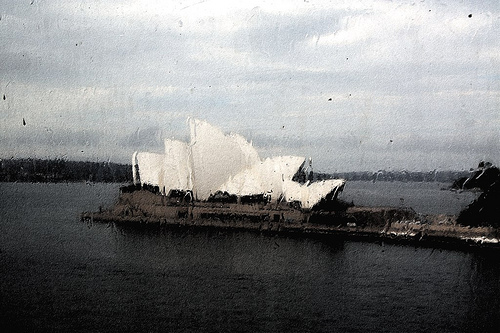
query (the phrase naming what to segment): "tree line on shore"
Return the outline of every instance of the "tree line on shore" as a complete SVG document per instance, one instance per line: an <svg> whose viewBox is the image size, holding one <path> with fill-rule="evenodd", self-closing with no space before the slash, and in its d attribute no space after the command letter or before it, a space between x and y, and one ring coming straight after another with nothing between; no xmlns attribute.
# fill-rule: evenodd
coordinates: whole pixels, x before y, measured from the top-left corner
<svg viewBox="0 0 500 333"><path fill-rule="evenodd" d="M345 179L348 181L370 181L374 182L379 181L390 181L413 182L433 182L452 183L456 181L457 179L466 178L470 175L470 171L456 171L446 170L440 171L436 170L427 172L413 171L394 171L381 170L374 172L367 171L353 172L321 173L315 173L314 178L316 180L332 179L337 178Z"/></svg>
<svg viewBox="0 0 500 333"><path fill-rule="evenodd" d="M49 160L28 158L26 159L4 159L0 160L0 182L53 182L76 181L109 182L116 182L123 183L132 181L131 165L108 162L93 162L73 161L62 159L53 159ZM380 170L376 172L364 171L353 172L319 173L314 173L314 180L321 180L337 178L341 178L350 181L392 181L415 182L434 182L452 183L458 179L470 176L470 171L432 171L428 172L408 171L392 171Z"/></svg>
<svg viewBox="0 0 500 333"><path fill-rule="evenodd" d="M61 159L54 159L48 160L28 158L26 159L4 159L0 160L0 182L75 182L79 181L127 183L132 181L131 165L108 162L96 162L72 161Z"/></svg>

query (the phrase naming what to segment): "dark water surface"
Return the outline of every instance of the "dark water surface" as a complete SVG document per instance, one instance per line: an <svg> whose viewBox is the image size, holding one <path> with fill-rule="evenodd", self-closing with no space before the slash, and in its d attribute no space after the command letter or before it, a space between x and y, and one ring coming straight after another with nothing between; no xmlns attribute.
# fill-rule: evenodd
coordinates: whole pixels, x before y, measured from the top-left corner
<svg viewBox="0 0 500 333"><path fill-rule="evenodd" d="M452 191L448 190L451 184L435 182L381 182L359 181L347 181L344 191L341 195L343 199L349 202L353 201L355 205L366 206L387 206L396 207L403 206L413 208L417 213L426 214L443 214L456 215L481 194L468 191L460 192Z"/></svg>
<svg viewBox="0 0 500 333"><path fill-rule="evenodd" d="M277 237L243 232L196 231L192 230L140 230L101 224L87 224L79 221L78 214L85 210L96 210L100 204L111 204L118 194L118 185L52 184L18 184L0 183L0 324L4 331L97 332L424 332L498 332L500 327L500 258L497 252L464 252L326 239Z"/></svg>

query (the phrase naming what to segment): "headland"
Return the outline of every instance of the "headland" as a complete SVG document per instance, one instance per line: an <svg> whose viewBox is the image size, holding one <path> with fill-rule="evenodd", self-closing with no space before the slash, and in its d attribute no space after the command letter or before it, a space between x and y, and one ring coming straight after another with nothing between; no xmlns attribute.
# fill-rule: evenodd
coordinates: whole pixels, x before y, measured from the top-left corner
<svg viewBox="0 0 500 333"><path fill-rule="evenodd" d="M434 215L419 215L410 208L378 207L358 207L339 200L338 196L344 189L346 179L314 179L312 159L298 156L278 156L262 159L250 141L234 133L226 134L219 129L201 120L188 119L191 137L190 142L164 139L164 153L134 152L132 156L132 171L133 184L122 188L118 201L112 208L96 213L82 213L83 220L110 222L140 226L153 225L248 230L286 234L315 235L334 235L360 239L422 244L431 244L435 246L455 246L499 248L499 224L462 226L456 216ZM485 172L496 177L500 174L486 165L481 165L474 177L483 180ZM470 180L462 183L472 185L474 181Z"/></svg>
<svg viewBox="0 0 500 333"><path fill-rule="evenodd" d="M263 201L241 202L214 201L210 202L187 202L178 196L167 196L144 189L129 191L122 187L117 203L108 209L102 209L97 212L86 212L81 215L82 221L112 223L140 228L212 228L224 230L243 230L284 235L315 236L333 236L347 239L404 244L442 248L487 248L500 249L499 230L492 227L470 227L457 224L456 215L424 215L418 214L410 208L394 207L363 207L340 205L330 210L312 209L303 209L287 202L271 203Z"/></svg>

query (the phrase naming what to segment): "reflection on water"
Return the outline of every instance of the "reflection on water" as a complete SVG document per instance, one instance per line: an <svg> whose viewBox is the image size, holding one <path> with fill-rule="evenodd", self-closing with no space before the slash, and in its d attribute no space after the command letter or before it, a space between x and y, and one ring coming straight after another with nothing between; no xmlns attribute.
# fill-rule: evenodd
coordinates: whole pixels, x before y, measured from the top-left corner
<svg viewBox="0 0 500 333"><path fill-rule="evenodd" d="M141 230L102 224L88 224L78 221L79 211L94 209L103 203L111 203L116 197L117 185L0 184L1 201L0 212L0 315L2 327L23 330L96 332L100 330L116 332L130 331L179 332L219 331L300 332L361 331L410 332L433 331L451 332L490 331L499 328L500 264L498 253L483 252L462 252L369 243L343 241L335 238L295 238L268 236L252 233L181 229Z"/></svg>

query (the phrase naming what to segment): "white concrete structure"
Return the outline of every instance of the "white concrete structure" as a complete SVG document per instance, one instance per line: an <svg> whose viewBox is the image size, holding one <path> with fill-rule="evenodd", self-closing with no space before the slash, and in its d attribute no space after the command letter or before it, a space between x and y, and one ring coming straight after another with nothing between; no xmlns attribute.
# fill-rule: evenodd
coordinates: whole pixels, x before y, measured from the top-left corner
<svg viewBox="0 0 500 333"><path fill-rule="evenodd" d="M297 201L301 202L301 208L311 208L319 202L330 193L334 192L334 196L336 196L336 192L340 190L345 183L345 180L341 179L334 179L330 180L326 180L319 182L301 184L289 180L285 181L283 185L284 189L283 193L287 202Z"/></svg>
<svg viewBox="0 0 500 333"><path fill-rule="evenodd" d="M259 161L250 168L242 170L234 177L228 179L226 183L219 187L218 190L227 192L232 194L247 195L265 193L271 193L272 198L277 199L284 191L283 185L285 181L292 181L293 176L297 173L304 161L304 157L290 156L280 156L278 157L268 158L263 161Z"/></svg>
<svg viewBox="0 0 500 333"><path fill-rule="evenodd" d="M195 198L199 200L205 200L218 191L227 192L232 195L243 196L257 194L270 194L273 200L299 201L303 208L311 208L325 197L342 189L345 180L329 180L320 182L300 184L292 179L299 170L307 171L312 170L311 160L306 164L305 157L289 156L281 156L261 160L252 144L238 134L225 134L219 129L203 121L195 119L188 119L191 137L190 144L179 141L165 140L165 154L160 154L137 152L132 156L134 184L146 184L157 186L163 194L168 194L170 190L192 191Z"/></svg>
<svg viewBox="0 0 500 333"><path fill-rule="evenodd" d="M193 177L194 181L193 186L193 193L196 199L205 200L213 193L229 178L234 176L242 171L251 167L260 161L258 154L254 147L242 137L236 134L232 134L226 135L219 129L205 122L195 119L189 119L189 123L191 132L191 152Z"/></svg>
<svg viewBox="0 0 500 333"><path fill-rule="evenodd" d="M145 152L134 153L136 161L139 168L139 177L135 177L140 179L141 184L148 184L152 185L157 186L162 182L162 177L161 170L163 166L164 162L165 154L160 154Z"/></svg>
<svg viewBox="0 0 500 333"><path fill-rule="evenodd" d="M193 188L192 175L192 169L190 159L190 148L188 144L184 142L166 139L164 140L165 150L164 159L160 169L158 170L160 174L160 181L159 185L161 193L168 194L170 190L187 190Z"/></svg>

